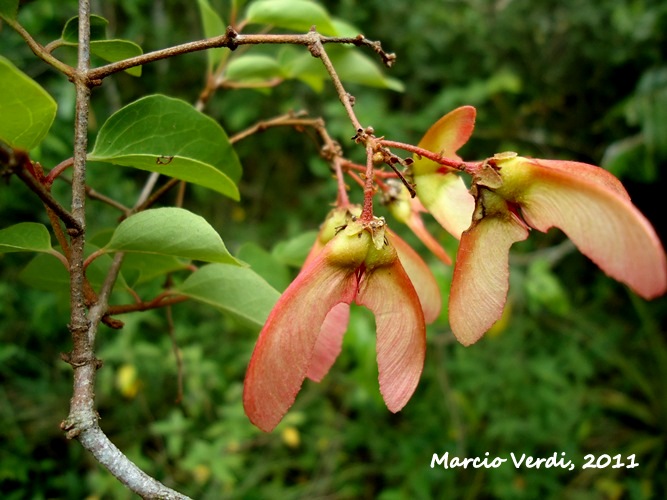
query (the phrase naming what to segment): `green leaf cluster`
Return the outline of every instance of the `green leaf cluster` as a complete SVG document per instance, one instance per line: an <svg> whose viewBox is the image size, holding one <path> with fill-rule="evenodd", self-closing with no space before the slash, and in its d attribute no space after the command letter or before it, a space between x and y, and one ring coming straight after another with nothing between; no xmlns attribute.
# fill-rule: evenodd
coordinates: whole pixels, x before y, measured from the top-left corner
<svg viewBox="0 0 667 500"><path fill-rule="evenodd" d="M110 253L122 252L129 255L123 265L117 288L129 289L157 279L164 279L166 275L188 269L189 261L201 261L214 263L196 270L179 285L173 288L169 293L183 295L215 307L247 324L257 327L262 325L279 296L278 292L254 271L232 256L228 251L219 235L205 219L186 210L174 206L143 211L125 219L112 233L107 243L101 249L88 244L88 256L94 251L98 255L87 268L87 276L93 286L101 287L111 262ZM45 226L35 223L20 223L0 230L0 253L19 252L40 252L48 255L40 255L31 260L21 273L22 280L39 289L57 292L68 290L69 274L65 268L54 262L50 236Z"/></svg>

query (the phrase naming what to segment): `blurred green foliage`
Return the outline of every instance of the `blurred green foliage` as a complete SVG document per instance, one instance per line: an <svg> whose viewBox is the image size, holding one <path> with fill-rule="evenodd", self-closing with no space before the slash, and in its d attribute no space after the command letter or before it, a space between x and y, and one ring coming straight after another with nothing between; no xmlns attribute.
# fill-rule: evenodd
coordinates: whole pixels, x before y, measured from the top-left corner
<svg viewBox="0 0 667 500"><path fill-rule="evenodd" d="M127 315L122 331L103 330L99 337L98 407L102 426L116 444L151 475L195 498L538 498L663 498L667 493L667 359L665 298L648 304L607 278L552 231L515 246L509 311L498 328L467 349L455 343L444 317L430 328L425 372L411 403L398 415L388 413L378 392L372 315L355 307L341 357L321 385L307 382L291 411L273 434L263 434L246 421L241 402L243 376L258 332L200 304L175 305L171 319L163 310ZM393 0L323 2L332 14L352 24L399 56L389 75L404 82L404 93L350 85L361 121L392 139L416 142L432 122L457 105L474 104L479 110L476 132L461 154L475 160L507 149L540 157L558 157L607 164L627 183L633 199L666 238L664 210L655 200L664 193L667 134L667 4L661 0L608 0L604 2L504 0L413 2ZM76 444L67 442L57 425L67 414L72 372L58 355L69 350L67 297L31 289L18 279L29 258L21 253L0 256L0 392L0 490L5 498L131 498L130 494ZM270 130L240 142L236 148L244 168L240 204L199 188L189 189L185 205L210 220L232 252L248 261L276 287L285 287L314 235L299 236L318 227L335 195L335 187L308 131ZM320 94L299 81L288 81L269 92L230 89L215 95L206 109L231 135L259 120L302 107L325 118L331 131L354 157L350 126L328 83ZM203 36L195 3L160 0L93 1L93 11L109 20L108 34L136 42L146 52ZM115 110L148 93L160 92L194 103L203 85L208 56L191 54L145 66L140 79L119 73L93 92L92 137ZM43 85L59 101L57 124L39 150L39 160L49 168L71 155L72 86L41 63L10 28L1 26L2 54ZM576 465L575 470L514 468L510 460L498 469L431 469L431 456L447 452L458 457L509 457L510 453L547 457L564 452ZM65 22L76 14L76 1L42 0L23 4L19 20L42 43L59 38ZM0 217L7 224L45 220L37 199L14 179L0 188ZM90 168L90 186L131 205L146 175L118 168ZM636 456L637 468L581 468L588 454ZM116 222L117 214L94 201L89 202L90 234ZM432 268L446 291L452 272L431 259ZM210 0L211 6L228 22L229 2ZM178 403L179 370L174 348L182 359L183 395ZM55 194L66 200L67 185L55 184ZM271 47L250 49L258 55L279 53ZM456 245L437 232L451 251Z"/></svg>

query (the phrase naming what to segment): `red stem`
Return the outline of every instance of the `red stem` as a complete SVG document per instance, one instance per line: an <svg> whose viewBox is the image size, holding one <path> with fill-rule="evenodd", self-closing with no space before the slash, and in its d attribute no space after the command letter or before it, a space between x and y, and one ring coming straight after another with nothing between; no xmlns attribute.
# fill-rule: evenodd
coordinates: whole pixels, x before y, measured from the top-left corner
<svg viewBox="0 0 667 500"><path fill-rule="evenodd" d="M143 302L136 304L113 305L108 307L106 314L109 316L113 316L138 311L144 311L164 307L186 301L190 297L177 295L169 296L165 293L162 293L152 300L147 302Z"/></svg>
<svg viewBox="0 0 667 500"><path fill-rule="evenodd" d="M366 148L367 155L364 191L364 203L360 219L362 223L370 223L373 219L373 207L374 185L374 168L373 155L374 153L372 145L367 145Z"/></svg>
<svg viewBox="0 0 667 500"><path fill-rule="evenodd" d="M348 171L347 173L359 186L363 187L364 185L364 181L354 172Z"/></svg>
<svg viewBox="0 0 667 500"><path fill-rule="evenodd" d="M333 161L333 166L337 180L338 187L338 191L337 206L340 208L347 208L350 204L348 195L347 191L347 187L345 183L340 157L336 156Z"/></svg>
<svg viewBox="0 0 667 500"><path fill-rule="evenodd" d="M459 160L455 160L447 158L420 147L414 146L410 144L387 140L381 140L380 143L384 147L400 149L414 153L421 157L427 158L441 165L469 173L478 169L481 162L466 162Z"/></svg>
<svg viewBox="0 0 667 500"><path fill-rule="evenodd" d="M68 168L72 167L74 161L73 157L72 157L65 160L52 169L47 175L44 179L43 183L49 190L51 186L56 178L61 174Z"/></svg>
<svg viewBox="0 0 667 500"><path fill-rule="evenodd" d="M353 170L355 170L361 172L365 172L366 168L365 166L343 159L341 162L341 166L348 170L348 171Z"/></svg>
<svg viewBox="0 0 667 500"><path fill-rule="evenodd" d="M84 269L87 269L91 262L105 253L106 252L102 249L98 249L90 254L84 261L83 265Z"/></svg>
<svg viewBox="0 0 667 500"><path fill-rule="evenodd" d="M361 172L366 172L366 167L348 160L343 159L341 162L341 166L348 170L355 170ZM390 178L398 178L398 175L394 171L389 172L381 169L374 169L374 176L377 178L387 179Z"/></svg>

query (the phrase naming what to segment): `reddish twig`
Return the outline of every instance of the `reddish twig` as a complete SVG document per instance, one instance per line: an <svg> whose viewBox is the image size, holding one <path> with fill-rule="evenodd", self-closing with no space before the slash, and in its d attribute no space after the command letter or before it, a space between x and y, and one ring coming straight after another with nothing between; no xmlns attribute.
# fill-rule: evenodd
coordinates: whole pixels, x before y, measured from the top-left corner
<svg viewBox="0 0 667 500"><path fill-rule="evenodd" d="M73 156L63 161L51 170L47 175L44 180L44 184L48 187L52 185L54 180L67 169L73 166L74 160Z"/></svg>
<svg viewBox="0 0 667 500"><path fill-rule="evenodd" d="M469 173L475 171L479 168L482 162L466 162L459 160L454 160L430 151L410 144L389 140L381 139L380 143L383 147L400 149L414 153L419 157L423 157L431 160L439 164L449 168Z"/></svg>
<svg viewBox="0 0 667 500"><path fill-rule="evenodd" d="M360 219L362 223L370 223L373 219L374 216L373 211L373 197L375 193L374 186L374 164L373 157L374 153L372 145L366 145L367 160L364 189L364 203Z"/></svg>
<svg viewBox="0 0 667 500"><path fill-rule="evenodd" d="M172 296L162 294L152 300L147 302L141 302L133 304L113 305L108 307L106 314L112 316L133 312L150 310L168 306L183 302L189 299L187 296L182 296L178 295Z"/></svg>

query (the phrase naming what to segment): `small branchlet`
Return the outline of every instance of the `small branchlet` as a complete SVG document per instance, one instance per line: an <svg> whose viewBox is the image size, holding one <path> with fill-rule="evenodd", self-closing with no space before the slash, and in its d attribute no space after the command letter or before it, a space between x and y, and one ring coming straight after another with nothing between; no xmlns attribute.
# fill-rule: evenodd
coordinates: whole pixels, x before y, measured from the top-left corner
<svg viewBox="0 0 667 500"><path fill-rule="evenodd" d="M69 231L73 231L78 232L82 231L82 226L73 216L70 212L63 207L51 194L49 190L43 183L43 174L40 167L35 167L32 162L27 152L22 150L13 148L6 144L0 141L0 175L7 177L14 174L48 206L65 224Z"/></svg>
<svg viewBox="0 0 667 500"><path fill-rule="evenodd" d="M389 69L394 64L397 58L396 54L384 51L380 42L367 39L363 34L360 34L355 37L350 38L346 37L321 37L321 41L323 44L330 43L335 43L352 44L359 47L369 47L380 57L384 65Z"/></svg>

